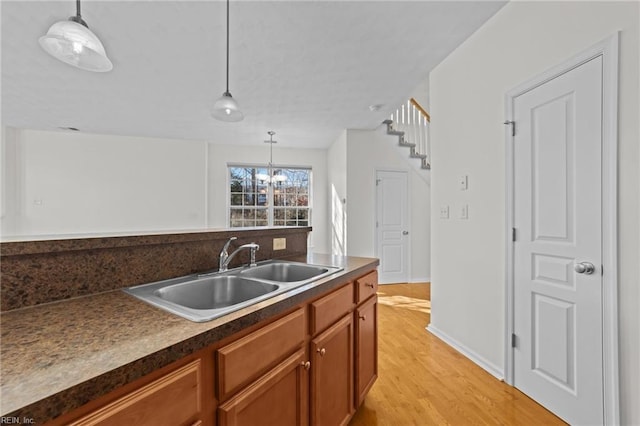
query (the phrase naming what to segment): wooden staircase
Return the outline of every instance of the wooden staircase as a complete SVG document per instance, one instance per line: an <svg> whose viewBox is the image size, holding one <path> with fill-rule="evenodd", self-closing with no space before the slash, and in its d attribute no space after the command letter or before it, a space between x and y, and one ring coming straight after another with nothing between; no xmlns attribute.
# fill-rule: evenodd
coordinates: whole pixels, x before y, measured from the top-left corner
<svg viewBox="0 0 640 426"><path fill-rule="evenodd" d="M429 156L429 130L430 116L419 104L413 97L407 103L398 108L391 118L381 122L387 126L387 134L398 136L398 142L400 146L409 148L409 157L421 160L421 169L430 170L431 166Z"/></svg>

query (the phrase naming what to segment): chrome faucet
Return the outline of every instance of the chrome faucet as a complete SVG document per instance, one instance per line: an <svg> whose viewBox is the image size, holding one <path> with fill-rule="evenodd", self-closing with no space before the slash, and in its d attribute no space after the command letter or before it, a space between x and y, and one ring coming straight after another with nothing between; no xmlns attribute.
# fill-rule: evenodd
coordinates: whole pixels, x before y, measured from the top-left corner
<svg viewBox="0 0 640 426"><path fill-rule="evenodd" d="M231 237L225 244L220 254L219 259L219 272L227 271L229 264L235 255L243 249L248 248L250 249L250 260L249 267L253 267L256 266L256 251L259 250L259 245L255 243L250 243L239 246L237 249L230 254L228 254L228 249L232 241L236 240L238 237Z"/></svg>

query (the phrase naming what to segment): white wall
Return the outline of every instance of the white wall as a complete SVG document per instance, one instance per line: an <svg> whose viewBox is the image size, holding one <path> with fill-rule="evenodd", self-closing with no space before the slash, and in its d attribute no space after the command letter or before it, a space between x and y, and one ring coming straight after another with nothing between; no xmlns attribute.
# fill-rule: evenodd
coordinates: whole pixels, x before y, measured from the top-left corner
<svg viewBox="0 0 640 426"><path fill-rule="evenodd" d="M329 213L329 223L331 231L331 254L341 256L347 254L347 213L346 209L347 191L347 132L345 129L330 147L327 153L328 185L327 191L330 200Z"/></svg>
<svg viewBox="0 0 640 426"><path fill-rule="evenodd" d="M267 164L269 160L269 146L223 145L196 141L60 132L25 130L7 128L3 130L2 151L2 237L83 234L126 233L183 230L227 227L227 163ZM312 167L312 234L310 251L330 252L327 221L326 150L282 149L275 146L274 151L274 164Z"/></svg>
<svg viewBox="0 0 640 426"><path fill-rule="evenodd" d="M204 194L206 169L205 144L200 142L73 133L13 129L5 134L3 164L11 168L12 179L6 179L3 191L7 198L7 211L2 220L2 237L34 235L148 231L204 228L206 223Z"/></svg>
<svg viewBox="0 0 640 426"><path fill-rule="evenodd" d="M511 2L503 8L431 73L432 151L433 164L432 249L432 326L458 342L489 364L501 369L504 363L505 249L505 203L504 96L507 91L621 30L619 97L619 293L620 328L620 384L621 418L623 424L640 424L640 357L639 242L639 119L638 93L639 68L639 4L635 2ZM470 220L438 220L439 206L446 205L455 207L468 202ZM457 189L457 177L462 174L469 174L469 191L462 192Z"/></svg>
<svg viewBox="0 0 640 426"><path fill-rule="evenodd" d="M430 280L430 187L407 162L409 153L408 149L398 150L395 146L398 142L397 136L388 136L382 128L375 130L347 130L347 206L348 210L347 225L348 254L355 256L375 257L375 173L376 169L399 170L409 171L410 235L411 239L410 282L422 282Z"/></svg>
<svg viewBox="0 0 640 426"><path fill-rule="evenodd" d="M327 222L328 209L327 182L327 151L319 149L298 149L284 148L276 144L273 148L273 163L282 166L303 166L312 168L312 231L309 250L318 253L330 253L329 237L330 229ZM226 204L228 194L227 189L228 175L227 164L262 164L267 165L269 161L269 146L265 144L261 146L219 144L209 143L208 148L208 160L209 164L208 189L210 196L208 204L209 227L216 228L228 227Z"/></svg>

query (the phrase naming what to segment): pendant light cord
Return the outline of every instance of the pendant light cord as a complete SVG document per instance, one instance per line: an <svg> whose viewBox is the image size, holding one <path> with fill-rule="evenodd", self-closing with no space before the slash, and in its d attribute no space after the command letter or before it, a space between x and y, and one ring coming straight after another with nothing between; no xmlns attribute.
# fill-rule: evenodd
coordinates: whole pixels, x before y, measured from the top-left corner
<svg viewBox="0 0 640 426"><path fill-rule="evenodd" d="M229 0L227 0L226 11L226 93L229 94ZM80 0L78 0L79 3Z"/></svg>
<svg viewBox="0 0 640 426"><path fill-rule="evenodd" d="M81 11L80 0L76 0L77 12L77 17L81 18Z"/></svg>

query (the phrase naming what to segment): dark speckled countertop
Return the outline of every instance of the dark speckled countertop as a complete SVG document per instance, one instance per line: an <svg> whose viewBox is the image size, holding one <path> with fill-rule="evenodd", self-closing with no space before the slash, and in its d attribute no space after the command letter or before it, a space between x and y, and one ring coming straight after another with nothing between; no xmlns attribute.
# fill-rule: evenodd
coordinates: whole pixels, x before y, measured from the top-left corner
<svg viewBox="0 0 640 426"><path fill-rule="evenodd" d="M355 279L378 264L378 259L310 254L289 259L310 263L344 267L341 272L206 323L194 323L154 307L118 290L11 311L0 315L1 341L0 415L32 418L38 425L75 408L241 330L280 313L301 302L327 291L347 280Z"/></svg>

